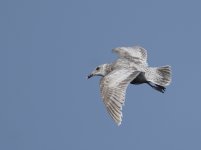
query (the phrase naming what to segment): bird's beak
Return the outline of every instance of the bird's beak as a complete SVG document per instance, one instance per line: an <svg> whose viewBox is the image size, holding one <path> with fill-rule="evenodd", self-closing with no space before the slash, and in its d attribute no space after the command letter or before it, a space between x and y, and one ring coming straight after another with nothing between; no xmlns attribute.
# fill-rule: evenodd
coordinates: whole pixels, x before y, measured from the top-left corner
<svg viewBox="0 0 201 150"><path fill-rule="evenodd" d="M87 79L88 77L88 79L94 76L92 75L94 74L89 74L91 75L88 75Z"/></svg>

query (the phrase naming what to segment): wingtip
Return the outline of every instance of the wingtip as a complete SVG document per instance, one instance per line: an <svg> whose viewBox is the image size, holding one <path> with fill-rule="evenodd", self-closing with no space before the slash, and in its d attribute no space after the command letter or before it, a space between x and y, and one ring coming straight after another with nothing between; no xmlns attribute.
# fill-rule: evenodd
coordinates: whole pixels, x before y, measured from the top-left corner
<svg viewBox="0 0 201 150"><path fill-rule="evenodd" d="M116 48L113 48L112 51L112 53L116 52Z"/></svg>
<svg viewBox="0 0 201 150"><path fill-rule="evenodd" d="M121 121L116 123L118 127L121 125Z"/></svg>
<svg viewBox="0 0 201 150"><path fill-rule="evenodd" d="M117 51L121 48L118 47L117 48L113 48L112 51L113 52L119 52Z"/></svg>
<svg viewBox="0 0 201 150"><path fill-rule="evenodd" d="M114 121L116 122L117 126L120 126L122 122L122 115L123 117L122 113L121 116L119 120L118 121Z"/></svg>

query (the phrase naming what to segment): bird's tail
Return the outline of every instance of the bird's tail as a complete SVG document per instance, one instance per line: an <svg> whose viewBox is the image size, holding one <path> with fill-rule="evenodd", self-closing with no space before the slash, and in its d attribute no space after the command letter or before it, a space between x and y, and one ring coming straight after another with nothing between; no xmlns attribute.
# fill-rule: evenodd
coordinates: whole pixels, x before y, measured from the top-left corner
<svg viewBox="0 0 201 150"><path fill-rule="evenodd" d="M167 65L167 66L158 67L150 68L149 67L149 71L146 73L145 74L147 80L157 85L162 86L164 87L169 85L171 81L171 67Z"/></svg>

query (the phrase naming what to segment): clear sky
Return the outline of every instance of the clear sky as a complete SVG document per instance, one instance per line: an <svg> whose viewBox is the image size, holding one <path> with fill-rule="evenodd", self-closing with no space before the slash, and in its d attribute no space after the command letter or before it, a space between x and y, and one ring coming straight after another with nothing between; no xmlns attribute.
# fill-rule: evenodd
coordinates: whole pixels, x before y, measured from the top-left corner
<svg viewBox="0 0 201 150"><path fill-rule="evenodd" d="M201 2L194 0L170 0L166 1L160 0L98 0L0 0L0 66L1 70L0 79L0 150L105 150L110 149L120 150L124 149L129 150L201 150L201 144L201 45ZM130 85L127 91L126 102L123 108L123 121L121 126L116 126L107 113L100 97L99 88L99 77L86 81L86 76L99 64L113 62L117 57L111 52L112 48L123 46L132 46L140 45L148 50L148 61L151 66L160 66L168 64L172 66L173 76L172 84L168 87L166 93L162 94L145 85L134 86Z"/></svg>

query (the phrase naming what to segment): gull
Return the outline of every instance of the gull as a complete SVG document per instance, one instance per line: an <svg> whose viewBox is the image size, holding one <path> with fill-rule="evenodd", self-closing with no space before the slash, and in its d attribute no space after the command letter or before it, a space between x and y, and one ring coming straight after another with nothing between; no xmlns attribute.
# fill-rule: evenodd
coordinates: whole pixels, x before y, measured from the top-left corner
<svg viewBox="0 0 201 150"><path fill-rule="evenodd" d="M171 67L168 65L160 67L149 67L147 61L147 51L143 47L137 46L131 47L118 47L111 50L116 53L119 57L117 60L110 64L104 64L100 65L93 71L88 75L88 79L94 76L101 76L100 83L100 92L107 111L111 117L119 127L120 123L121 125L123 115L122 114L122 107L125 101L126 90L129 84L133 84L135 85L142 84L146 83L154 89L164 94L166 88L171 82Z"/></svg>

